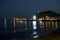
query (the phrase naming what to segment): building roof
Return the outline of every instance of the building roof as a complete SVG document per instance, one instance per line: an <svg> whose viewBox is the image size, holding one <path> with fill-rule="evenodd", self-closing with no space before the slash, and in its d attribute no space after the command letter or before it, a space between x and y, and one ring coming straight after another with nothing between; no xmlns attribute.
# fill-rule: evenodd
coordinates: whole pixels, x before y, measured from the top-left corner
<svg viewBox="0 0 60 40"><path fill-rule="evenodd" d="M60 16L60 14L57 13L49 10L48 11L42 12L37 13L37 17L43 16L47 16L45 15L50 16Z"/></svg>

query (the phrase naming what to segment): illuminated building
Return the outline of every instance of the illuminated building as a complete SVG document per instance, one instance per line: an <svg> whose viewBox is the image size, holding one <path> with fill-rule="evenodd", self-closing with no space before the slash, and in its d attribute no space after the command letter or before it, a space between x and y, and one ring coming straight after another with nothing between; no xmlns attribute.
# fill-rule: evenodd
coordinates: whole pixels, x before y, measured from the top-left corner
<svg viewBox="0 0 60 40"><path fill-rule="evenodd" d="M55 28L53 27L57 28L59 23L58 24L58 20L60 20L60 14L58 14L55 12L48 10L48 11L37 13L36 17L37 15L37 19L41 20L39 21L40 28L44 27L42 26L50 27ZM44 20L44 21L40 21L42 20Z"/></svg>
<svg viewBox="0 0 60 40"><path fill-rule="evenodd" d="M37 15L34 15L30 18L21 18L17 17L9 18L0 19L0 31L1 29L0 33L2 34L5 33L9 34L16 33L20 34L22 32L27 32L25 33L30 35L34 38L36 38L40 36L39 33L40 35L40 31L42 35L44 32L48 32L49 31L50 33L51 29L50 31L51 27L53 30L54 28L57 29L58 28L60 23L59 24L60 18L60 14L54 13L56 12L48 11L44 11L46 12L42 12L35 14ZM28 33L28 32L29 32L30 33ZM42 32L43 32L43 33L42 34Z"/></svg>

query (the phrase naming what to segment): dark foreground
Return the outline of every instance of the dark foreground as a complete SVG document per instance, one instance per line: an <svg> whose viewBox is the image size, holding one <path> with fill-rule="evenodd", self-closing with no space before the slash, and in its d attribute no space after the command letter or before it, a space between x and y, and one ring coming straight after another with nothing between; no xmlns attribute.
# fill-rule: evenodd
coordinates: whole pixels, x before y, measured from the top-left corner
<svg viewBox="0 0 60 40"><path fill-rule="evenodd" d="M10 36L12 35L9 35L9 36L8 35L4 37L5 36L0 35L0 40L60 40L60 31L56 31L58 30L55 31L50 34L44 36L38 37L40 38L35 38L35 39L31 37L29 36L31 35L24 37L22 37L17 34L16 36L9 37ZM15 35L15 34L14 33L14 35Z"/></svg>

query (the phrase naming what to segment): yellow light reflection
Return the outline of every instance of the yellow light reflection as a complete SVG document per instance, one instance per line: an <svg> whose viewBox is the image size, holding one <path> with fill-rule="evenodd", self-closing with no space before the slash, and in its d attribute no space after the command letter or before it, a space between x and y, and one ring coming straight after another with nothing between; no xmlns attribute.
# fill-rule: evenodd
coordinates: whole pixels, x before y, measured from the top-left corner
<svg viewBox="0 0 60 40"><path fill-rule="evenodd" d="M49 24L49 28L51 24L50 20L48 24Z"/></svg>
<svg viewBox="0 0 60 40"><path fill-rule="evenodd" d="M46 27L48 27L48 22L46 20Z"/></svg>
<svg viewBox="0 0 60 40"><path fill-rule="evenodd" d="M57 24L58 22L56 20L55 25L56 29L57 28Z"/></svg>
<svg viewBox="0 0 60 40"><path fill-rule="evenodd" d="M52 28L54 28L54 21L52 21Z"/></svg>
<svg viewBox="0 0 60 40"><path fill-rule="evenodd" d="M43 24L43 20L42 22L43 18L39 18L39 22L40 28L43 28L44 22Z"/></svg>

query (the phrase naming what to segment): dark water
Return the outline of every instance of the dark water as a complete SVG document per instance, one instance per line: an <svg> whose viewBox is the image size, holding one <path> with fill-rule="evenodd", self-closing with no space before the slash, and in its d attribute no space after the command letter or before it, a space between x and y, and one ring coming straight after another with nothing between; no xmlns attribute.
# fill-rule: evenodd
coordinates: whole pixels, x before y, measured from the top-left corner
<svg viewBox="0 0 60 40"><path fill-rule="evenodd" d="M49 28L41 28L43 29L38 29L34 30L30 29L31 30L26 30L19 32L21 31L17 31L15 32L11 30L6 31L8 32L3 31L5 32L1 32L0 37L0 39L13 40L27 40L28 38L32 39L30 38L37 38L41 36L43 36L52 32L52 30L55 30L51 28L47 29ZM47 30L47 31L46 32L46 30Z"/></svg>
<svg viewBox="0 0 60 40"><path fill-rule="evenodd" d="M0 39L3 40L28 40L29 37L29 39L34 38L38 38L38 37L46 35L51 33L51 32L56 30L56 28L52 28L51 24L50 27L45 27L45 26L42 28L39 27L43 27L38 25L37 26L36 25L37 29L33 30L33 25L31 23L31 25L27 23L27 26L24 25L26 24L23 24L17 23L15 28L14 25L12 21L10 21L6 23L6 26L4 22L1 22L0 25ZM5 27L6 27L6 28L5 29Z"/></svg>

